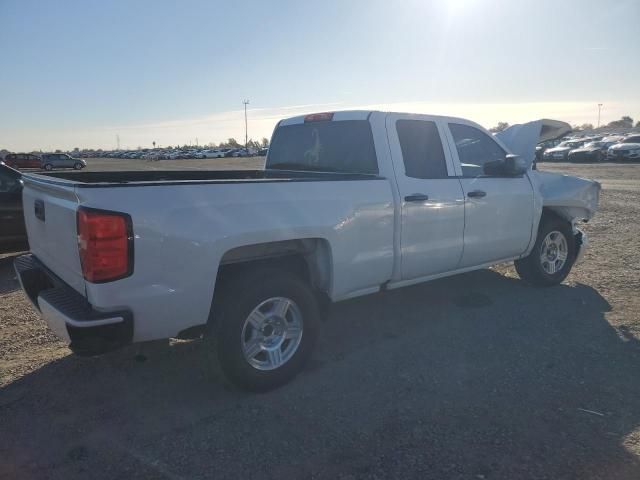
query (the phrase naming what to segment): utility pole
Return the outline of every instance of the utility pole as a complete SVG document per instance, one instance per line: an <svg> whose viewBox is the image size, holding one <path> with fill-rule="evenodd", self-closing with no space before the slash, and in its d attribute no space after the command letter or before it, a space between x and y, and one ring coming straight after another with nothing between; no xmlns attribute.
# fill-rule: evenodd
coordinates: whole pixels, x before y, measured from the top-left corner
<svg viewBox="0 0 640 480"><path fill-rule="evenodd" d="M248 132L247 113L247 105L250 103L248 99L243 101L244 106L245 124L245 149L249 148L248 147Z"/></svg>
<svg viewBox="0 0 640 480"><path fill-rule="evenodd" d="M601 127L600 126L601 113L601 109L603 105L604 104L599 103L598 106L598 115L597 128Z"/></svg>
<svg viewBox="0 0 640 480"><path fill-rule="evenodd" d="M120 150L120 139L119 134L116 135L117 145L117 150Z"/></svg>

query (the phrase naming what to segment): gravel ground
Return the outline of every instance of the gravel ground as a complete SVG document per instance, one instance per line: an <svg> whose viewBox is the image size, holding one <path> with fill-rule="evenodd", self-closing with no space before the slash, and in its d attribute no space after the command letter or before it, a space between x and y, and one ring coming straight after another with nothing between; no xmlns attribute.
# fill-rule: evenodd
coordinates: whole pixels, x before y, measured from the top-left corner
<svg viewBox="0 0 640 480"><path fill-rule="evenodd" d="M117 478L273 478L632 479L640 479L640 226L640 165L592 165L542 164L541 168L595 178L603 183L602 210L586 228L592 242L584 260L561 286L536 290L521 283L510 265L336 304L325 327L314 359L296 381L270 394L250 395L237 391L224 380L216 366L206 367L206 355L200 342L157 343L131 347L99 358L75 358L49 333L20 292L11 269L11 257L0 258L0 478L108 479ZM221 161L150 162L156 168L200 168L211 163L226 169L247 161L225 159ZM90 162L90 168L122 168L111 160Z"/></svg>

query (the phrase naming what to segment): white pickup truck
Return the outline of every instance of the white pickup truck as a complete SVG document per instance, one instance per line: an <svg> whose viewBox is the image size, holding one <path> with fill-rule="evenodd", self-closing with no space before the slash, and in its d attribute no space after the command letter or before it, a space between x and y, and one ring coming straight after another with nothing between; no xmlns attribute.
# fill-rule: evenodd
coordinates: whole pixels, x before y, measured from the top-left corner
<svg viewBox="0 0 640 480"><path fill-rule="evenodd" d="M457 118L372 111L350 111L308 115L282 120L275 128L264 171L215 171L65 172L25 175L23 201L31 254L17 258L15 267L25 292L55 333L79 354L97 354L125 344L173 337L186 338L205 337L207 347L216 350L225 374L241 388L264 391L286 382L296 374L311 351L327 305L342 300L512 261L522 279L534 285L547 286L561 283L586 247L586 237L575 225L594 216L601 186L593 181L538 171L532 165L536 142L564 133L566 123L539 121L513 127L497 139L475 123Z"/></svg>

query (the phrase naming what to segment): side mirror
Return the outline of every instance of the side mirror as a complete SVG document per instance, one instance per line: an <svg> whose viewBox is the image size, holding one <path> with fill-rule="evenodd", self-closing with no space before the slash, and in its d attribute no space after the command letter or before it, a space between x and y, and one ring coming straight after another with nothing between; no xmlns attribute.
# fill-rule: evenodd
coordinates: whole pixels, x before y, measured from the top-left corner
<svg viewBox="0 0 640 480"><path fill-rule="evenodd" d="M527 170L527 162L517 155L509 154L503 159L485 163L483 171L485 175L500 176L516 176L523 175Z"/></svg>
<svg viewBox="0 0 640 480"><path fill-rule="evenodd" d="M505 159L506 174L509 175L517 176L525 174L528 166L526 161L518 155L508 154Z"/></svg>

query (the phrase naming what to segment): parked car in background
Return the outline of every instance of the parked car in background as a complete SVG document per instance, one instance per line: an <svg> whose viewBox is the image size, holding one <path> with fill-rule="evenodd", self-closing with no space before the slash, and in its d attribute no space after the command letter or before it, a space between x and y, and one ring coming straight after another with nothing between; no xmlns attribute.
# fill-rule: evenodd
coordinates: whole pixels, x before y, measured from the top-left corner
<svg viewBox="0 0 640 480"><path fill-rule="evenodd" d="M624 139L624 137L622 136L616 135L612 135L610 136L606 136L601 140L610 144L610 146L614 144L618 143Z"/></svg>
<svg viewBox="0 0 640 480"><path fill-rule="evenodd" d="M46 170L52 170L55 168L72 168L78 170L85 168L87 164L83 159L76 158L64 153L54 153L50 154L43 154L41 158L42 168Z"/></svg>
<svg viewBox="0 0 640 480"><path fill-rule="evenodd" d="M549 161L553 160L560 161L565 161L568 159L568 155L571 150L581 147L585 142L584 140L573 140L569 141L565 141L554 147L546 150L543 155L543 159Z"/></svg>
<svg viewBox="0 0 640 480"><path fill-rule="evenodd" d="M38 155L22 153L10 153L5 156L4 162L6 165L15 169L30 168L41 168L41 159Z"/></svg>
<svg viewBox="0 0 640 480"><path fill-rule="evenodd" d="M228 149L216 148L218 149L214 149L206 150L202 152L205 156L205 158L220 158L224 157L226 153L230 150Z"/></svg>
<svg viewBox="0 0 640 480"><path fill-rule="evenodd" d="M549 149L557 146L562 140L551 140L540 143L536 146L535 151L535 155L536 161L543 161L543 155L545 151Z"/></svg>
<svg viewBox="0 0 640 480"><path fill-rule="evenodd" d="M257 155L260 156L266 156L268 152L268 147L263 148L259 149Z"/></svg>
<svg viewBox="0 0 640 480"><path fill-rule="evenodd" d="M237 157L238 155L237 153L239 149L229 149L229 150L225 152L224 157Z"/></svg>
<svg viewBox="0 0 640 480"><path fill-rule="evenodd" d="M25 225L22 203L22 176L20 172L0 162L0 252L4 252L28 249L27 235Z"/></svg>
<svg viewBox="0 0 640 480"><path fill-rule="evenodd" d="M633 143L627 142L627 139L608 148L607 153L607 160L614 161L623 161L640 160L640 136L638 137L638 143ZM629 138L635 139L633 136Z"/></svg>
<svg viewBox="0 0 640 480"><path fill-rule="evenodd" d="M606 150L609 145L607 142L597 141L593 141L584 144L584 145L576 149L569 151L568 156L568 161L587 162L599 162L606 158Z"/></svg>

